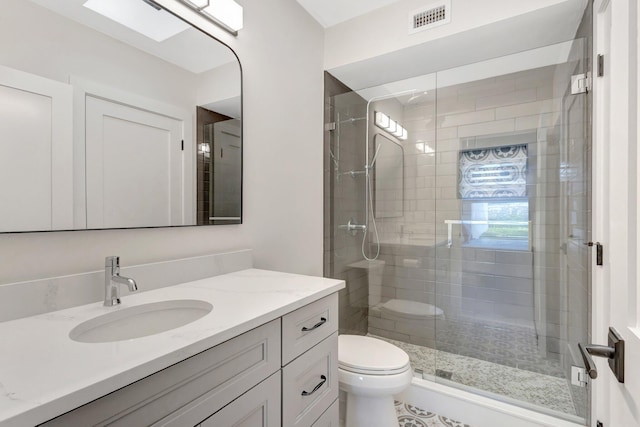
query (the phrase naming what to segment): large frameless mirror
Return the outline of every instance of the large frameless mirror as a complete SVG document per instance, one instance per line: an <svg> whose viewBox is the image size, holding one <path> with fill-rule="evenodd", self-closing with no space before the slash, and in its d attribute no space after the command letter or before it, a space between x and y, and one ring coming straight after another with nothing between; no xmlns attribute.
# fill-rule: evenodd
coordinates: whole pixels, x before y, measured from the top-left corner
<svg viewBox="0 0 640 427"><path fill-rule="evenodd" d="M9 232L237 224L242 222L241 194L242 173L241 67L233 51L218 41L168 13L142 0L0 0L0 196L0 232Z"/></svg>

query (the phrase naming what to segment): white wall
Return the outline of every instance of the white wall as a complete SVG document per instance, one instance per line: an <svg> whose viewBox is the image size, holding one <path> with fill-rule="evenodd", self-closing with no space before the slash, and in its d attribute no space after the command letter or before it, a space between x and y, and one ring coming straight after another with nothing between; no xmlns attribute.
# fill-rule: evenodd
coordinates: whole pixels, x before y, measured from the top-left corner
<svg viewBox="0 0 640 427"><path fill-rule="evenodd" d="M0 28L0 64L67 84L71 75L109 86L191 110L196 96L197 83L194 78L195 74L153 56L30 2L22 0L2 0L0 7L4 8L2 24ZM26 26L27 18L31 24Z"/></svg>
<svg viewBox="0 0 640 427"><path fill-rule="evenodd" d="M244 224L235 226L192 227L165 229L115 230L14 234L0 234L0 284L101 269L106 255L118 254L124 266L249 247L254 249L255 267L318 275L322 274L322 146L323 30L296 2L285 0L242 0L245 11L245 26L236 39L210 25L211 32L227 43L237 52L243 68L244 112ZM164 0L163 3L176 5L175 0Z"/></svg>
<svg viewBox="0 0 640 427"><path fill-rule="evenodd" d="M432 0L403 0L375 10L369 13L327 28L325 39L325 66L329 70L340 66L424 43L473 29L540 9L565 3L571 9L570 5L582 2L584 0L547 0L525 1L501 0L453 0L451 11L452 20L450 24L444 25L411 35L408 32L409 15L419 9L427 9ZM537 34L514 34L509 37L519 37L536 38ZM544 31L562 31L563 28L551 28L546 27ZM451 54L442 51L442 55ZM576 24L580 21L577 15ZM463 45L458 49L464 49Z"/></svg>

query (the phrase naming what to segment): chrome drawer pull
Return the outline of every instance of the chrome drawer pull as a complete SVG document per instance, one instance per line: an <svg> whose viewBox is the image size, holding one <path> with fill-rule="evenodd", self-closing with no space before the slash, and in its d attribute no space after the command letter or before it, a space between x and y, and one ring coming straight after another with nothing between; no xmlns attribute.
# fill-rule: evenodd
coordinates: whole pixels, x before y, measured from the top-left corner
<svg viewBox="0 0 640 427"><path fill-rule="evenodd" d="M312 327L311 328L303 327L302 327L301 331L306 332L316 329L323 325L323 324L327 322L327 319L323 317L322 317L320 321Z"/></svg>
<svg viewBox="0 0 640 427"><path fill-rule="evenodd" d="M303 391L302 391L301 395L304 396L309 396L313 394L319 389L320 389L327 379L325 375L321 375L321 382L316 385L311 392Z"/></svg>

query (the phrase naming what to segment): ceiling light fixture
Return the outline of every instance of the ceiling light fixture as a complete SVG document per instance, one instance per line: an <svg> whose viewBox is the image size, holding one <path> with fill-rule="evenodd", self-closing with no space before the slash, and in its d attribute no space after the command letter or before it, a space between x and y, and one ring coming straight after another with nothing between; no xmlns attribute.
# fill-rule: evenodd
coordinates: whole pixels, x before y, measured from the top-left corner
<svg viewBox="0 0 640 427"><path fill-rule="evenodd" d="M195 10L214 23L235 36L239 30L243 28L243 7L233 0L179 0L183 3Z"/></svg>
<svg viewBox="0 0 640 427"><path fill-rule="evenodd" d="M391 119L389 116L382 112L375 111L374 118L374 122L376 126L388 132L394 136L401 140L408 140L408 134L407 130L396 121Z"/></svg>

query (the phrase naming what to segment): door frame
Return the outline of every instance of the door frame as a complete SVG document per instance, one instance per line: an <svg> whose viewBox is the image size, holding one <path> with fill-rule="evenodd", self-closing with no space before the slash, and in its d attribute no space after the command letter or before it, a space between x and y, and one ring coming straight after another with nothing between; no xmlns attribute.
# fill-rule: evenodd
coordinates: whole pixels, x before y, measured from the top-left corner
<svg viewBox="0 0 640 427"><path fill-rule="evenodd" d="M27 230L34 231L67 230L72 229L74 220L72 206L74 198L73 189L74 172L67 166L71 163L73 156L73 148L70 142L72 138L72 93L71 88L68 84L5 66L0 65L0 85L47 97L51 100L51 186L50 227L46 230ZM8 231L25 231L23 230L4 230Z"/></svg>
<svg viewBox="0 0 640 427"><path fill-rule="evenodd" d="M637 363L632 363L631 350L637 355L640 341L638 318L640 310L640 278L637 267L640 253L638 229L639 211L636 204L640 201L638 166L638 88L640 84L638 72L638 22L640 16L636 0L594 0L594 60L593 69L597 70L598 54L604 54L604 77L599 77L594 72L593 147L593 239L604 244L604 266L593 266L592 323L592 343L607 344L608 325L615 325L627 343L626 383L621 386L610 371L605 360L599 357L595 361L600 375L592 383L591 425L595 426L598 419L607 427L618 425L631 425L640 421L638 406L640 395L637 390L640 379Z"/></svg>

